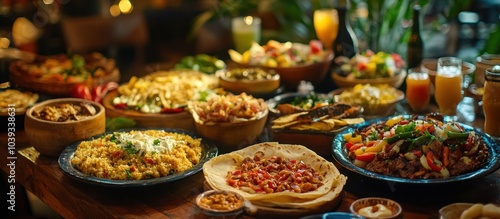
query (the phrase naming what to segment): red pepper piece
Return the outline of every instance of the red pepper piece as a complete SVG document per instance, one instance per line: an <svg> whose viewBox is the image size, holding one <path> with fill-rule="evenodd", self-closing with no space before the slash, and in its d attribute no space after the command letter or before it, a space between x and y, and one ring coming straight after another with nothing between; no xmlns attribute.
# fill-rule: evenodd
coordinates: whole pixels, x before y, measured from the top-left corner
<svg viewBox="0 0 500 219"><path fill-rule="evenodd" d="M72 92L72 96L78 98L80 98L88 100L92 100L92 95L89 88L84 84L75 84L77 85L73 86Z"/></svg>
<svg viewBox="0 0 500 219"><path fill-rule="evenodd" d="M440 172L442 168L443 165L442 162L437 159L432 151L429 151L426 155L427 162L429 166L433 171Z"/></svg>
<svg viewBox="0 0 500 219"><path fill-rule="evenodd" d="M113 106L117 109L126 109L127 108L127 104L125 103L119 103L117 104L116 104Z"/></svg>
<svg viewBox="0 0 500 219"><path fill-rule="evenodd" d="M374 161L373 160L375 157L375 153L372 153L369 152L356 156L356 158L354 159L362 161L369 163L368 162Z"/></svg>

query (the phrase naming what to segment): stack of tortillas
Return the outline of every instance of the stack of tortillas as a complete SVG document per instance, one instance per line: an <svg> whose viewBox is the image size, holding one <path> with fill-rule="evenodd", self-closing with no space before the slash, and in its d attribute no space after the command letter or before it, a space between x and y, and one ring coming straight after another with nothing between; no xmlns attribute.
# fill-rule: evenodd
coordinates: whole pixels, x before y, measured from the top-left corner
<svg viewBox="0 0 500 219"><path fill-rule="evenodd" d="M302 209L306 211L314 211L326 204L331 203L339 197L348 178L341 174L333 164L302 145L293 145L281 144L274 142L266 142L253 145L240 150L218 156L205 163L203 169L206 183L211 189L222 190L227 190L237 192L253 204L259 206L283 209ZM323 180L323 184L315 190L302 193L290 191L286 191L270 193L258 193L252 194L231 186L227 182L227 176L228 172L235 171L241 164L245 158L257 156L265 159L276 156L286 159L292 159L297 161L302 161L306 164L311 166L314 171L322 176Z"/></svg>

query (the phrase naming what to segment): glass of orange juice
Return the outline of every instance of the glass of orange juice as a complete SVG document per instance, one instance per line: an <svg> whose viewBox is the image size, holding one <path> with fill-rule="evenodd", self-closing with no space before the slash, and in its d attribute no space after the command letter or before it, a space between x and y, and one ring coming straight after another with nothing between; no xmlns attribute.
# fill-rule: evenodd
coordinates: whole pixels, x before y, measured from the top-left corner
<svg viewBox="0 0 500 219"><path fill-rule="evenodd" d="M406 78L406 99L408 103L414 112L423 112L427 107L429 103L430 99L430 78L427 71L420 68L413 68L408 70L408 74Z"/></svg>
<svg viewBox="0 0 500 219"><path fill-rule="evenodd" d="M253 42L260 43L261 33L261 19L257 17L249 16L243 17L236 17L232 19L232 33L233 41L236 51L242 53L248 50L251 46Z"/></svg>
<svg viewBox="0 0 500 219"><path fill-rule="evenodd" d="M332 49L333 42L334 42L337 36L338 32L339 21L338 17L337 10L333 9L319 9L314 11L313 18L314 27L318 38L324 45L325 49L330 50Z"/></svg>
<svg viewBox="0 0 500 219"><path fill-rule="evenodd" d="M462 60L460 58L452 57L443 57L438 59L437 67L437 71L435 79L435 98L437 103L439 107L439 110L442 114L455 117L456 115L456 110L458 105L461 101L463 97L462 85L463 77L461 69L462 64Z"/></svg>

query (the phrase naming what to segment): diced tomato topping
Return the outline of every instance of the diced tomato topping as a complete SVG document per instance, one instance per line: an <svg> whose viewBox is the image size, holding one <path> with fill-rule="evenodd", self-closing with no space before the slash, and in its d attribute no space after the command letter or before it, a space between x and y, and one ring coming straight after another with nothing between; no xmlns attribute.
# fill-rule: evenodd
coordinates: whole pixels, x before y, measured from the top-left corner
<svg viewBox="0 0 500 219"><path fill-rule="evenodd" d="M136 166L131 166L130 169L131 172L134 172L136 170L135 167Z"/></svg>
<svg viewBox="0 0 500 219"><path fill-rule="evenodd" d="M112 156L112 157L116 157L115 158L120 156L121 152L122 151L115 151Z"/></svg>

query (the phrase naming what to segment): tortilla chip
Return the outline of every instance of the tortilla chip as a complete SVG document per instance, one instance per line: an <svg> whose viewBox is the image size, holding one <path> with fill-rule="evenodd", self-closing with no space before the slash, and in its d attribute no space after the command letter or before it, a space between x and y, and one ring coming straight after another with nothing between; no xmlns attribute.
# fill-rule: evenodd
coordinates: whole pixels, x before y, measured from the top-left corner
<svg viewBox="0 0 500 219"><path fill-rule="evenodd" d="M324 121L309 123L304 123L295 125L290 127L290 129L299 130L310 130L327 131L332 130L335 126L335 122L332 120L329 121L325 120Z"/></svg>
<svg viewBox="0 0 500 219"><path fill-rule="evenodd" d="M341 119L340 120L338 119L334 119L335 124L338 126L345 126L349 124L345 121Z"/></svg>
<svg viewBox="0 0 500 219"><path fill-rule="evenodd" d="M291 121L293 122L282 124L276 124L272 125L272 127L270 128L275 129L281 129L292 126L299 123L298 121Z"/></svg>
<svg viewBox="0 0 500 219"><path fill-rule="evenodd" d="M279 117L273 121L273 125L280 125L287 124L293 122L301 115L307 114L307 112L299 112L301 113L290 114L283 116Z"/></svg>
<svg viewBox="0 0 500 219"><path fill-rule="evenodd" d="M366 121L362 118L346 118L342 119L344 121L349 125L364 123L362 122Z"/></svg>

